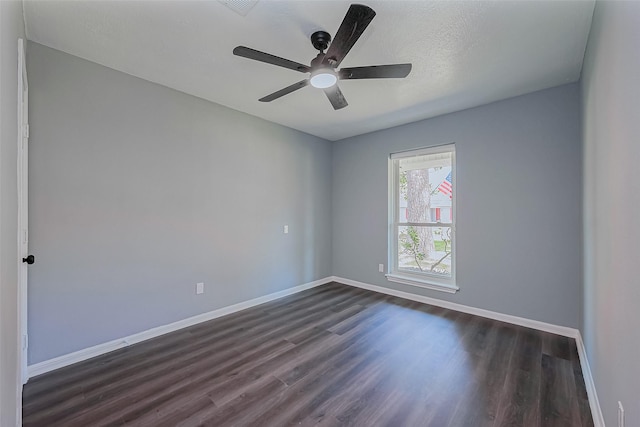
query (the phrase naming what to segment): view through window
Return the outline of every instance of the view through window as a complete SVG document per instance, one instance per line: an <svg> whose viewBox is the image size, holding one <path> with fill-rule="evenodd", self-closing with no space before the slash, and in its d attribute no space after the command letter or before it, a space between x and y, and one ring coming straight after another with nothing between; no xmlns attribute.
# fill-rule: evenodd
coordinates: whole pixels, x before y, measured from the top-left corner
<svg viewBox="0 0 640 427"><path fill-rule="evenodd" d="M416 281L419 286L422 282L454 288L454 218L455 182L454 164L455 154L453 145L437 147L394 154L391 157L392 166L390 170L392 187L391 195L390 260L391 269L390 280L398 277Z"/></svg>

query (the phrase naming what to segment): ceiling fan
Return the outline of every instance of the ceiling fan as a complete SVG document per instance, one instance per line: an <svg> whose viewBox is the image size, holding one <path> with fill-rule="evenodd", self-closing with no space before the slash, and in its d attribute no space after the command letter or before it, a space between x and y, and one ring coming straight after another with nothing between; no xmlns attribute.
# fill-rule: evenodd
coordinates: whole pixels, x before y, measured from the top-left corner
<svg viewBox="0 0 640 427"><path fill-rule="evenodd" d="M329 32L317 31L311 35L311 42L314 48L321 52L312 60L309 66L246 47L238 46L233 51L234 55L286 68L303 73L310 73L310 77L300 81L259 99L262 102L270 102L309 85L323 90L336 111L349 105L337 84L338 80L372 79L379 78L405 78L410 72L412 67L411 63L401 64L355 67L336 69L376 15L374 10L367 6L353 3L349 8L332 42Z"/></svg>

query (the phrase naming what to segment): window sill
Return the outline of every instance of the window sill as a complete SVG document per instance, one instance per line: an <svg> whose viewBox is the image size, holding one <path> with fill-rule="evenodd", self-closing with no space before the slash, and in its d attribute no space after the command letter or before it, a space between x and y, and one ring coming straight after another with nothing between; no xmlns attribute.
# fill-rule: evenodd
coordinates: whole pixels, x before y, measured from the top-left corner
<svg viewBox="0 0 640 427"><path fill-rule="evenodd" d="M400 275L394 274L387 274L386 276L389 281L422 288L450 293L456 293L459 289L456 285L452 284L439 282L436 280L418 278L411 276Z"/></svg>

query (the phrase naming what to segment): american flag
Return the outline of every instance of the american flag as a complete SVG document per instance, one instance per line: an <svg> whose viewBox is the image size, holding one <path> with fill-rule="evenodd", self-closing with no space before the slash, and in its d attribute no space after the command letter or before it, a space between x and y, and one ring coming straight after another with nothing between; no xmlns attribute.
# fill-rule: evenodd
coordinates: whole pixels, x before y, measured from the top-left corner
<svg viewBox="0 0 640 427"><path fill-rule="evenodd" d="M451 199L452 197L452 184L451 171L438 187L437 190L438 190L444 194L448 195Z"/></svg>

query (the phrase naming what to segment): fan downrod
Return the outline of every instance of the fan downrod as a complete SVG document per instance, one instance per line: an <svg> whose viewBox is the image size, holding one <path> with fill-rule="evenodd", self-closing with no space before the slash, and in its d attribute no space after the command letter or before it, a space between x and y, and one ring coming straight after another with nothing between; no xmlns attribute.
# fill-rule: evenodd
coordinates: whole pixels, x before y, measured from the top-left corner
<svg viewBox="0 0 640 427"><path fill-rule="evenodd" d="M320 51L320 52L324 52L327 48L331 40L330 34L324 31L315 31L310 37L311 42L314 48Z"/></svg>

